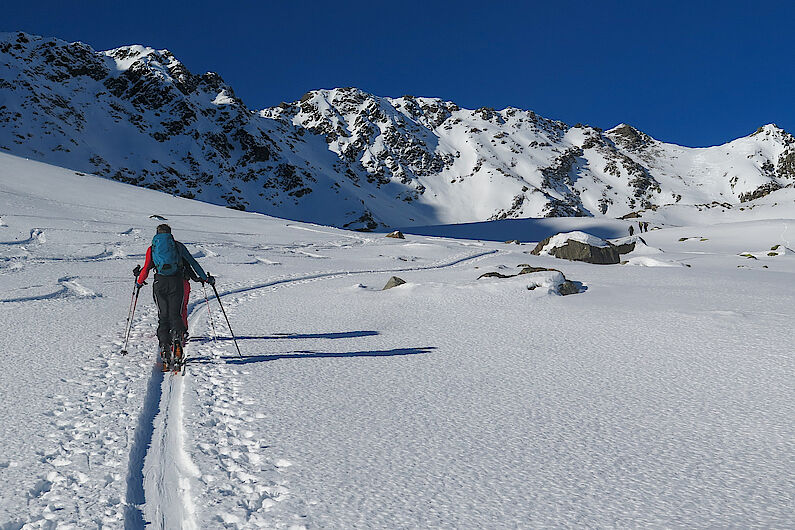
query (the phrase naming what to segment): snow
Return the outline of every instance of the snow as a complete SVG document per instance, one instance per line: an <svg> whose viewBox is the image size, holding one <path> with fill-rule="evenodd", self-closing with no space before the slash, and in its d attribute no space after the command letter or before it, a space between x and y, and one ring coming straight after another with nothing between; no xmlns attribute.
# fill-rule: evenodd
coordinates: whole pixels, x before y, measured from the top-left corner
<svg viewBox="0 0 795 530"><path fill-rule="evenodd" d="M0 528L173 528L269 528L726 527L793 527L795 495L795 387L790 332L795 306L793 253L766 250L788 242L795 219L793 202L766 198L741 211L678 206L647 213L655 230L641 234L647 244L628 257L647 266L598 266L529 254L532 244L507 245L497 237L502 223L476 228L495 237L493 241L414 235L399 240L226 209L0 154L0 419ZM156 312L148 285L139 296L127 357L120 354L132 289L132 268L139 263L159 221L150 215L161 214L206 269L212 272L242 353L238 356L216 300L206 304L203 286L194 283L190 305L187 376L162 375L155 363ZM556 272L477 280L487 270L515 274L525 264L556 269L583 286L579 295L555 296L548 288L561 279ZM559 229L595 233L593 218L527 222L542 232ZM623 237L628 221L610 221L599 236ZM380 291L392 274L408 282L398 288ZM649 267L656 262L691 266Z"/></svg>
<svg viewBox="0 0 795 530"><path fill-rule="evenodd" d="M562 273L555 271L539 271L541 272L532 273L528 279L532 282L528 284L527 288L534 291L537 289L545 294L557 294L560 286L564 283L565 279Z"/></svg>
<svg viewBox="0 0 795 530"><path fill-rule="evenodd" d="M215 105L219 105L232 104L236 101L227 94L226 90L221 90L223 91L219 92L212 102Z"/></svg>
<svg viewBox="0 0 795 530"><path fill-rule="evenodd" d="M127 71L135 62L152 54L156 51L152 48L140 45L131 45L107 51L102 53L112 58L115 62L116 68L117 71L122 72Z"/></svg>
<svg viewBox="0 0 795 530"><path fill-rule="evenodd" d="M650 267L670 267L685 266L684 264L673 261L665 261L647 256L639 255L641 256L634 256L628 257L624 263L627 265Z"/></svg>

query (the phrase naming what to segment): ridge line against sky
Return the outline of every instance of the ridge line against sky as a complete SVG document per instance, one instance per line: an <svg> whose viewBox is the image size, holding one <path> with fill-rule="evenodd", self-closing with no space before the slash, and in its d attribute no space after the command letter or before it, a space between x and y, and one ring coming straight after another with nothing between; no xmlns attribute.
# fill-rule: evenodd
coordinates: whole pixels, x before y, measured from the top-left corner
<svg viewBox="0 0 795 530"><path fill-rule="evenodd" d="M795 46L795 3L752 7L735 0L723 2L637 2L630 6L617 2L562 1L552 5L530 1L519 6L504 1L487 5L471 0L453 3L434 0L361 4L343 1L333 6L313 0L288 4L227 2L221 7L209 1L159 3L143 0L119 13L118 6L91 0L78 3L48 1L5 6L0 31L17 31L87 43L98 51L134 44L169 50L193 72L217 71L250 108L264 108L299 99L307 90L351 86L379 96L398 97L408 94L450 100L466 108L510 106L534 111L547 118L608 129L625 122L661 141L694 147L719 145L754 132L760 126L771 122L791 132L795 129L795 76L790 55Z"/></svg>

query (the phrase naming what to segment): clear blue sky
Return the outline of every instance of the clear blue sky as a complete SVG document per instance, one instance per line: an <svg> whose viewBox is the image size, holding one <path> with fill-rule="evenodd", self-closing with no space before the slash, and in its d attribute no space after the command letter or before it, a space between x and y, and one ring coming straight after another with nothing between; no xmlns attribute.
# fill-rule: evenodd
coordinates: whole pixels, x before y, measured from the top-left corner
<svg viewBox="0 0 795 530"><path fill-rule="evenodd" d="M571 124L579 122L604 128L626 121L660 140L691 146L715 145L751 133L760 125L773 122L795 134L795 2L705 1L494 1L436 1L352 2L278 1L107 2L45 1L9 3L2 8L0 31L22 31L74 41L80 40L100 50L133 43L169 49L194 72L217 71L253 110L297 99L309 89L354 86L381 96L419 95L444 98L467 108L516 106Z"/></svg>

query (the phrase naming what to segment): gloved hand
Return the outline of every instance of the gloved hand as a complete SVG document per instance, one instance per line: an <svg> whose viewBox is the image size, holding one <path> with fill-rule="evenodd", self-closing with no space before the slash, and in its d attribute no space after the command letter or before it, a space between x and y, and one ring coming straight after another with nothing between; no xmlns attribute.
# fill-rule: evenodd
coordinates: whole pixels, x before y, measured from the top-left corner
<svg viewBox="0 0 795 530"><path fill-rule="evenodd" d="M137 289L141 289L145 284L146 286L146 282L145 281L141 283L136 282L136 285Z"/></svg>
<svg viewBox="0 0 795 530"><path fill-rule="evenodd" d="M138 265L133 269L133 273L135 277L138 277L140 275L141 271L141 267L142 266Z"/></svg>
<svg viewBox="0 0 795 530"><path fill-rule="evenodd" d="M215 279L212 275L208 273L206 283L211 284L209 285L214 286L215 284Z"/></svg>

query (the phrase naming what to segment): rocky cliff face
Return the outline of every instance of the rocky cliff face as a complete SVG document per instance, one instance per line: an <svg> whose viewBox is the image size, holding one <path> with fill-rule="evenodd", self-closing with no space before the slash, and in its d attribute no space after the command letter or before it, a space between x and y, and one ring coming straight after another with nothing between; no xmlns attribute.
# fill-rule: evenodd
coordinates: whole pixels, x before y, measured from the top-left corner
<svg viewBox="0 0 795 530"><path fill-rule="evenodd" d="M125 182L232 207L339 225L362 216L367 211L360 198L341 189L331 190L345 168L327 148L323 139L293 125L260 117L245 106L217 73L193 74L169 52L134 45L100 53L80 43L70 43L18 33L0 36L0 148L9 152ZM317 186L327 194L342 195L334 208L318 208L328 197L308 200Z"/></svg>
<svg viewBox="0 0 795 530"><path fill-rule="evenodd" d="M569 126L517 108L464 110L451 102L422 97L382 98L351 88L311 91L298 101L255 112L249 109L216 73L193 74L169 52L134 45L98 53L86 45L16 33L0 34L0 150L191 198L289 218L362 229L415 224L435 224L521 217L606 215L617 217L639 209L670 203L744 202L792 184L795 177L795 137L770 124L751 135L714 148L691 149L660 142L624 123L606 132L582 125Z"/></svg>

